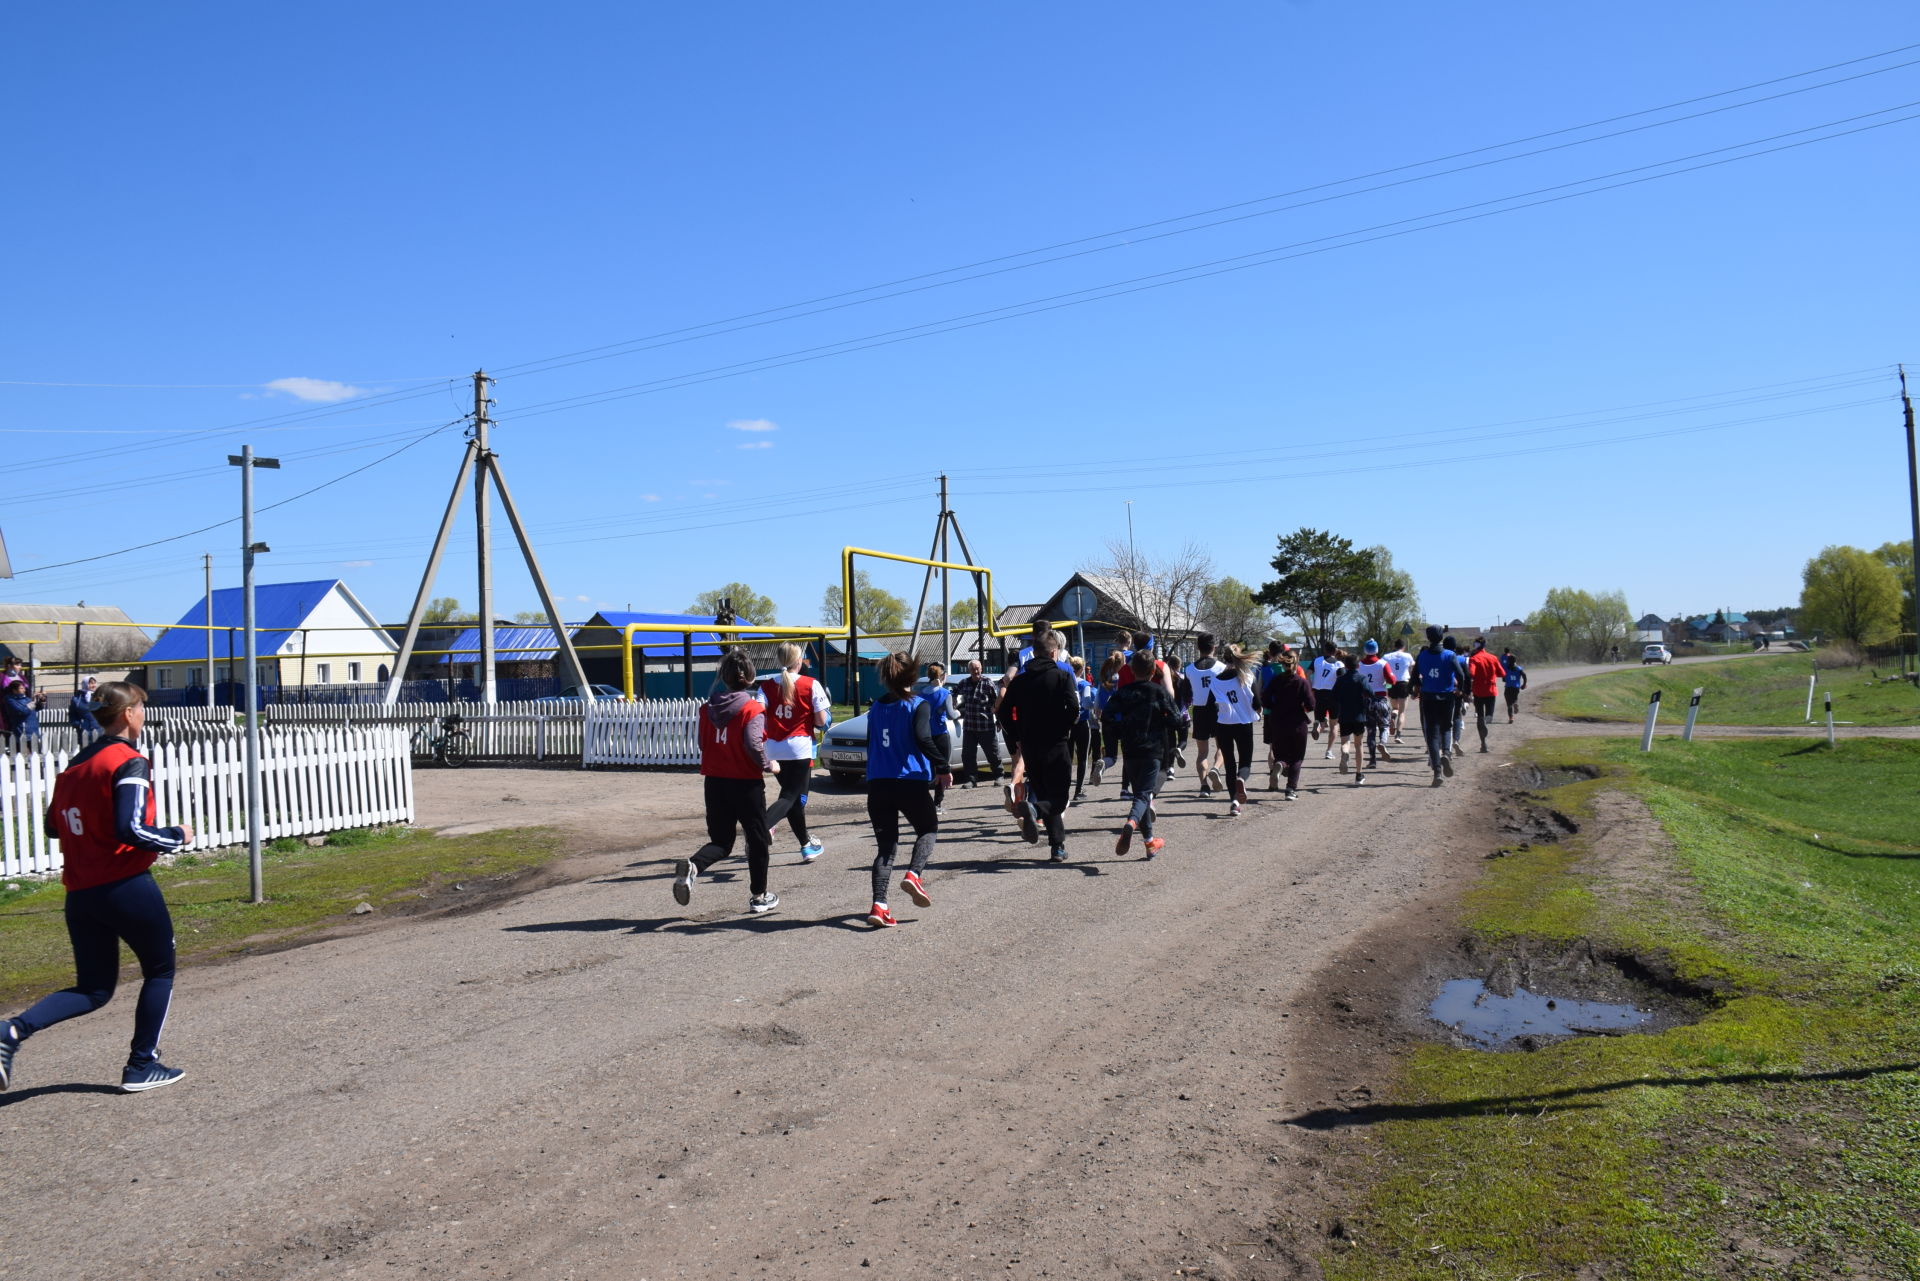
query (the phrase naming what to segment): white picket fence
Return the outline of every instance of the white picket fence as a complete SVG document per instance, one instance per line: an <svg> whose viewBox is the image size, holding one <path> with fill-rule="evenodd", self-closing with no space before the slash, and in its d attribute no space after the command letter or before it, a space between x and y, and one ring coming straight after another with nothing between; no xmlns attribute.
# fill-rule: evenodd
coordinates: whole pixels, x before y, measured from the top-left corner
<svg viewBox="0 0 1920 1281"><path fill-rule="evenodd" d="M263 714L269 725L394 726L407 731L415 756L430 756L441 718L456 712L469 736L469 756L473 759L526 759L579 758L583 744L584 704L577 702L546 702L527 700L496 703L489 708L478 703L404 702L393 704L292 704L269 706Z"/></svg>
<svg viewBox="0 0 1920 1281"><path fill-rule="evenodd" d="M698 715L701 699L651 699L634 702L597 701L586 710L582 765L686 765L699 763Z"/></svg>
<svg viewBox="0 0 1920 1281"><path fill-rule="evenodd" d="M271 839L409 821L415 816L410 753L406 731L386 725L351 729L269 729L261 734L263 837ZM196 832L191 851L238 844L246 840L245 739L221 735L154 744L147 750L153 770L158 820L163 825L189 824ZM58 749L0 753L0 875L41 874L57 871L62 864L57 837L46 830L44 819L55 777L72 754Z"/></svg>

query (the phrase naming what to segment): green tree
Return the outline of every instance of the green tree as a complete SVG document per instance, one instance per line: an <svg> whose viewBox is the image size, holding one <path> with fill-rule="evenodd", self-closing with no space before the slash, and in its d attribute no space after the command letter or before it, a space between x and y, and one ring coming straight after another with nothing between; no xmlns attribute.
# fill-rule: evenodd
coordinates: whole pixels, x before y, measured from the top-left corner
<svg viewBox="0 0 1920 1281"><path fill-rule="evenodd" d="M1335 618L1364 593L1376 590L1373 555L1353 547L1351 540L1328 532L1303 527L1278 539L1276 554L1270 563L1278 578L1262 586L1255 595L1258 601L1295 619L1310 641L1333 635Z"/></svg>
<svg viewBox="0 0 1920 1281"><path fill-rule="evenodd" d="M950 630L961 631L974 629L979 617L979 608L976 600L971 595L954 600L952 604ZM920 626L923 632L937 632L941 630L941 611L937 601L928 604L922 614ZM966 589L972 590L970 582Z"/></svg>
<svg viewBox="0 0 1920 1281"><path fill-rule="evenodd" d="M1220 643L1230 642L1243 646L1263 646L1272 634L1273 620L1270 609L1257 600L1253 589L1230 575L1207 585L1202 592L1198 614L1199 628L1213 634Z"/></svg>
<svg viewBox="0 0 1920 1281"><path fill-rule="evenodd" d="M512 621L517 624L532 625L542 625L548 622L547 616L543 610L521 610L512 615Z"/></svg>
<svg viewBox="0 0 1920 1281"><path fill-rule="evenodd" d="M1894 571L1901 590L1901 609L1897 631L1904 632L1912 630L1915 625L1915 562L1913 542L1909 540L1883 543L1874 553Z"/></svg>
<svg viewBox="0 0 1920 1281"><path fill-rule="evenodd" d="M464 610L456 597L440 597L431 599L423 618L424 622L430 624L441 624L474 621L474 614Z"/></svg>
<svg viewBox="0 0 1920 1281"><path fill-rule="evenodd" d="M735 616L741 621L772 626L777 624L777 607L773 600L756 592L749 585L739 582L730 582L721 587L699 593L685 611L690 614L716 616L720 613L722 601L731 600Z"/></svg>
<svg viewBox="0 0 1920 1281"><path fill-rule="evenodd" d="M874 585L867 570L854 570L854 586L858 628L865 633L905 630L910 611L908 602ZM833 626L845 625L846 615L842 586L837 583L826 588L821 605L821 622Z"/></svg>
<svg viewBox="0 0 1920 1281"><path fill-rule="evenodd" d="M1615 591L1596 594L1580 589L1566 587L1550 589L1541 608L1528 615L1527 626L1543 656L1590 661L1603 659L1611 647L1619 644L1630 635L1633 618L1623 592Z"/></svg>
<svg viewBox="0 0 1920 1281"><path fill-rule="evenodd" d="M1900 585L1894 570L1880 556L1849 546L1829 546L1807 563L1803 571L1802 613L1804 627L1858 645L1884 639L1897 629L1901 599Z"/></svg>
<svg viewBox="0 0 1920 1281"><path fill-rule="evenodd" d="M1375 638L1387 649L1410 626L1418 633L1422 621L1420 599L1411 573L1394 567L1391 552L1382 545L1365 549L1373 561L1373 582L1362 588L1346 611L1347 626L1356 639Z"/></svg>

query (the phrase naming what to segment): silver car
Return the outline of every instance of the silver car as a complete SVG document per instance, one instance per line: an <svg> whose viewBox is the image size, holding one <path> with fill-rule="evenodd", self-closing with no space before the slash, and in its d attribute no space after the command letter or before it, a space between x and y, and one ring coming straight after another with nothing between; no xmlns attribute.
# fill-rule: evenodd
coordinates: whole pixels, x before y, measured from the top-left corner
<svg viewBox="0 0 1920 1281"><path fill-rule="evenodd" d="M863 781L865 777L867 740L867 716L863 714L845 721L832 724L826 732L818 754L834 780L847 783ZM962 763L962 735L959 720L949 720L950 755L948 765L950 772L959 773ZM996 723L994 740L1003 762L1009 758L1004 739ZM950 675L945 683L951 691L967 677ZM922 681L915 685L915 692L923 691L928 682ZM951 698L948 706L957 712L957 698Z"/></svg>

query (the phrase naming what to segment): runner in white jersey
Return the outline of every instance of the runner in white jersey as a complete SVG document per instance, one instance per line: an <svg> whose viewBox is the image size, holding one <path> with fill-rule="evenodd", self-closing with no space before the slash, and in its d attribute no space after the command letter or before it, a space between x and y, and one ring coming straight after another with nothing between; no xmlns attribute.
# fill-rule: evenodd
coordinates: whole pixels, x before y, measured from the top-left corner
<svg viewBox="0 0 1920 1281"><path fill-rule="evenodd" d="M1391 666L1380 657L1377 642L1369 638L1364 644L1361 660L1354 673L1367 691L1369 698L1367 728L1365 740L1368 756L1367 767L1371 769L1381 760L1392 760L1386 748L1390 718L1390 692L1394 684Z"/></svg>
<svg viewBox="0 0 1920 1281"><path fill-rule="evenodd" d="M1195 761L1201 796L1210 795L1221 783L1219 771L1210 765L1210 755L1213 751L1218 708L1213 687L1223 678L1224 666L1214 655L1216 642L1213 634L1202 632L1194 637L1198 656L1183 672L1191 688L1192 737L1196 744Z"/></svg>
<svg viewBox="0 0 1920 1281"><path fill-rule="evenodd" d="M1397 642L1395 649L1382 657L1393 674L1394 684L1389 693L1390 711L1389 733L1394 744L1400 745L1406 705L1412 692L1411 681L1413 658L1406 648L1406 642L1404 637Z"/></svg>
<svg viewBox="0 0 1920 1281"><path fill-rule="evenodd" d="M1259 718L1254 683L1255 670L1251 661L1236 645L1226 646L1226 659L1212 679L1215 713L1215 731L1230 791L1230 814L1238 816L1247 797L1247 782L1253 763L1254 724Z"/></svg>
<svg viewBox="0 0 1920 1281"><path fill-rule="evenodd" d="M1333 760L1338 731L1333 714L1333 700L1330 693L1343 668L1337 657L1337 647L1332 639L1321 640L1321 653L1311 663L1308 673L1316 704L1313 737L1318 738L1324 728L1327 736L1325 759Z"/></svg>

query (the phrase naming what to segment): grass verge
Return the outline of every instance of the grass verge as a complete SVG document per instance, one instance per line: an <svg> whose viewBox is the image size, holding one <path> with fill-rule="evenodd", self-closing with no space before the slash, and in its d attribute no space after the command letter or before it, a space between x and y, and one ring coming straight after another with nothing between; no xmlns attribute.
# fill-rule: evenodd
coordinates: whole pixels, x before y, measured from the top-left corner
<svg viewBox="0 0 1920 1281"><path fill-rule="evenodd" d="M1640 797L1671 840L1671 850L1648 851L1662 875L1616 875L1581 838L1496 859L1468 901L1466 927L1488 940L1592 940L1598 948L1658 958L1682 979L1718 994L1704 1018L1654 1035L1573 1039L1529 1055L1422 1047L1403 1065L1394 1102L1371 1110L1380 1172L1364 1206L1348 1220L1347 1245L1323 1261L1334 1281L1411 1278L1845 1276L1920 1278L1920 913L1920 805L1910 783L1920 775L1920 742L1853 739L1832 750L1789 740L1692 742L1643 756L1625 740L1535 743L1537 764L1597 767L1600 778L1553 789L1557 809L1591 817L1600 790L1617 787Z"/></svg>
<svg viewBox="0 0 1920 1281"><path fill-rule="evenodd" d="M262 853L267 903L250 904L248 862L244 848L181 857L173 867L154 869L173 916L182 963L234 954L264 934L280 938L344 919L363 900L378 910L415 902L452 885L516 873L546 863L560 852L560 835L548 829L501 830L451 838L399 827L335 833L324 847L310 847L300 840L276 841ZM63 915L64 891L57 883L15 882L0 883L0 1006L7 1006L71 984L74 975Z"/></svg>
<svg viewBox="0 0 1920 1281"><path fill-rule="evenodd" d="M1684 716L1692 688L1704 688L1700 724L1795 726L1804 724L1811 660L1809 655L1753 657L1734 662L1668 667L1628 667L1559 684L1544 691L1542 709L1554 716L1604 721L1640 722L1653 689L1661 690L1665 723ZM1910 682L1877 682L1870 667L1821 671L1814 713L1822 717L1826 690L1834 694L1835 719L1875 727L1920 725L1920 691Z"/></svg>

